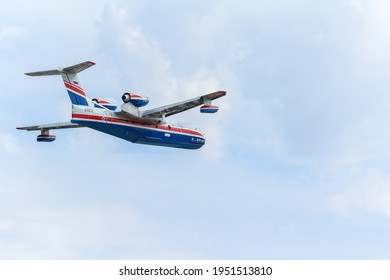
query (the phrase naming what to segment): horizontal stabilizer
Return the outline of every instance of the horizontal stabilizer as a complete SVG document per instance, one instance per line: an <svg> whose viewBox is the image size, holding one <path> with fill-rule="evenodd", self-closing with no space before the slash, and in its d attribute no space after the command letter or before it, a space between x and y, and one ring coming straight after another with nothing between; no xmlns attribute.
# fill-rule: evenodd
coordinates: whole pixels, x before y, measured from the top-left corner
<svg viewBox="0 0 390 280"><path fill-rule="evenodd" d="M45 130L60 129L73 128L77 128L82 127L81 125L74 123L68 122L64 122L62 123L58 123L39 125L23 127L19 127L16 129L23 130L31 131L38 130Z"/></svg>
<svg viewBox="0 0 390 280"><path fill-rule="evenodd" d="M60 71L58 70L46 70L48 71L43 71L35 72L25 73L26 75L31 76L45 76L56 75L60 75Z"/></svg>
<svg viewBox="0 0 390 280"><path fill-rule="evenodd" d="M60 75L61 73L72 74L76 74L94 65L95 65L95 63L90 61L85 61L87 62L80 63L69 67L43 71L25 73L26 75L31 76L41 76Z"/></svg>

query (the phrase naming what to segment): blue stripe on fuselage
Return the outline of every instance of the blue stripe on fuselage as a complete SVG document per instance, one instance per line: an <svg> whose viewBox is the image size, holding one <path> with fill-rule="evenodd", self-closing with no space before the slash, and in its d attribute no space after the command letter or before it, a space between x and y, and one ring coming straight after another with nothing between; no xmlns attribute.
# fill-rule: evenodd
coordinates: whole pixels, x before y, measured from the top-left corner
<svg viewBox="0 0 390 280"><path fill-rule="evenodd" d="M181 134L170 131L162 131L153 129L149 129L118 124L105 123L98 121L92 121L72 119L72 123L77 123L84 126L121 138L134 143L170 147L188 149L199 149L205 144L205 140L203 137L186 135Z"/></svg>

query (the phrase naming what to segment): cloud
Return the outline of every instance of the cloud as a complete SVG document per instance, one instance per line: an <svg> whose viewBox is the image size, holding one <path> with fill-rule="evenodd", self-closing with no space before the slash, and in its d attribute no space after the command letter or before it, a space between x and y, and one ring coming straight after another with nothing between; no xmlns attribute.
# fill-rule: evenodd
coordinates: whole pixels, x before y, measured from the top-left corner
<svg viewBox="0 0 390 280"><path fill-rule="evenodd" d="M118 83L122 86L128 86L138 93L149 95L150 107L160 106L219 90L224 83L223 78L220 73L221 69L216 67L204 68L193 68L190 74L182 75L175 73L174 67L169 55L165 53L162 45L133 22L131 15L126 7L119 7L115 4L106 4L104 14L104 20L99 23L102 41L100 41L100 46L108 46L116 51L108 57L104 57L103 67L108 64ZM222 157L223 143L216 138L223 139L223 128L218 130L221 134L217 138L212 136L216 131L215 122L211 122L200 117L198 112L190 112L167 119L171 122L191 123L191 127L201 125L208 134L208 151L203 155L211 155L210 151L213 151L213 158ZM223 102L223 108L229 109L229 102ZM203 119L203 124L196 123ZM220 121L219 126L224 126Z"/></svg>
<svg viewBox="0 0 390 280"><path fill-rule="evenodd" d="M0 132L0 150L8 154L17 154L21 152L20 144L19 144L18 140L14 135L4 132Z"/></svg>
<svg viewBox="0 0 390 280"><path fill-rule="evenodd" d="M25 29L21 27L15 26L5 26L0 28L0 48L4 50L9 51L13 50L15 47L15 41L16 41L25 34Z"/></svg>
<svg viewBox="0 0 390 280"><path fill-rule="evenodd" d="M123 258L134 256L132 252L127 252L121 248L137 248L148 242L139 215L128 206L118 204L115 206L105 207L101 205L84 205L81 209L79 205L72 205L72 207L53 210L49 213L38 208L27 209L11 216L8 220L2 219L1 225L1 239L0 244L3 249L0 255L1 259L41 259L54 258L58 259L81 258ZM112 240L121 240L117 247L112 248ZM108 249L114 251L109 255L101 255ZM9 242L15 238L19 239L18 242Z"/></svg>
<svg viewBox="0 0 390 280"><path fill-rule="evenodd" d="M347 181L347 185L340 186L341 192L340 190L331 195L326 202L330 209L342 217L353 218L369 214L374 215L380 215L386 217L390 217L390 191L389 176L376 169L368 168L368 170L363 170L361 174L353 179Z"/></svg>

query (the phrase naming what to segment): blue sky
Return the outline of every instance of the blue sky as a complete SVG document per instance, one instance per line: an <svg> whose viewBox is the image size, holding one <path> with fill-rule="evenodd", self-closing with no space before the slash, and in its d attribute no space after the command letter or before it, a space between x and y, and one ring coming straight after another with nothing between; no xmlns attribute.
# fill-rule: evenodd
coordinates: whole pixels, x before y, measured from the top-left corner
<svg viewBox="0 0 390 280"><path fill-rule="evenodd" d="M33 1L0 1L0 34L1 96L6 105L0 112L0 259L389 259L390 239L390 176L389 172L390 114L390 85L388 81L390 66L390 4L380 0L311 1L307 0L253 1L47 1ZM217 102L221 108L219 114L203 116L194 110L172 117L168 121L190 123L200 127L206 134L206 145L199 151L187 151L132 144L88 129L56 131L57 140L50 144L36 143L36 133L16 131L17 126L66 121L70 119L70 103L59 77L29 78L22 73L71 65L87 60L95 61L97 65L80 74L81 82L90 97L109 97L119 100L124 91L146 93L150 99L149 108L189 98L220 89L226 90L229 94Z"/></svg>

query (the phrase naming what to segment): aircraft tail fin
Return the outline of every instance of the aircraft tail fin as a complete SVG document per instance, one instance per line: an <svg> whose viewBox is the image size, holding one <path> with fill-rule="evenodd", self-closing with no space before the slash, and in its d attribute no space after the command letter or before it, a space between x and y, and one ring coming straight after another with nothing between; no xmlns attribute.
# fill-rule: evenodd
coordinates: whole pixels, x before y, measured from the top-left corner
<svg viewBox="0 0 390 280"><path fill-rule="evenodd" d="M90 61L85 61L87 62L80 63L72 66L50 70L34 72L25 73L26 75L31 76L44 76L57 75L61 75L68 93L71 100L72 104L80 105L89 106L90 104L87 97L85 92L81 85L77 74L82 71L96 64Z"/></svg>

